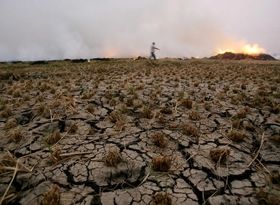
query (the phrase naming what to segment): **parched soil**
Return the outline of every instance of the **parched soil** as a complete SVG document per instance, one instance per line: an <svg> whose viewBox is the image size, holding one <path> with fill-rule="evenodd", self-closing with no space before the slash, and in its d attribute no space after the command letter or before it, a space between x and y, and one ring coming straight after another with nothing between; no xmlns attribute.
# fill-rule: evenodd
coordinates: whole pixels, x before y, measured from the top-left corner
<svg viewBox="0 0 280 205"><path fill-rule="evenodd" d="M280 193L280 70L280 62L244 61L187 60L168 59L156 61L124 59L115 59L106 61L98 60L87 62L58 61L39 63L0 63L0 195L2 204L12 204L33 205L37 204L114 205L159 204L163 205L230 204L278 204Z"/></svg>

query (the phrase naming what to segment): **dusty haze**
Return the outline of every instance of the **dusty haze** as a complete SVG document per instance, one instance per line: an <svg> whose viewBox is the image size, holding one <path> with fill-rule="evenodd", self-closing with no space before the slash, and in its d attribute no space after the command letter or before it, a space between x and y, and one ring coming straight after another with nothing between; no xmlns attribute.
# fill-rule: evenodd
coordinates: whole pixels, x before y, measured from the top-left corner
<svg viewBox="0 0 280 205"><path fill-rule="evenodd" d="M84 0L80 1L74 0L23 0L0 0L0 11L1 15L0 22L0 60L27 60L50 59L77 58L108 57L122 57L145 56L149 55L150 42L155 41L160 48L159 57L200 57L212 55L219 49L224 49L246 43L253 44L257 43L269 53L277 56L280 51L280 0L237 0L233 1L217 0L145 0L138 1L124 0Z"/></svg>

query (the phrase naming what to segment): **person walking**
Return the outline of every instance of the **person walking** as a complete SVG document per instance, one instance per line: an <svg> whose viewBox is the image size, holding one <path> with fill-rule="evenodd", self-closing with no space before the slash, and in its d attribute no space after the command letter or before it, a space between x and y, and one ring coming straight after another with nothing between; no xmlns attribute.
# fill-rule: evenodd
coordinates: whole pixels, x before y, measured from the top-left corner
<svg viewBox="0 0 280 205"><path fill-rule="evenodd" d="M155 42L153 42L151 48L151 52L150 59L152 59L156 60L156 58L155 51L157 50L161 50L155 46Z"/></svg>

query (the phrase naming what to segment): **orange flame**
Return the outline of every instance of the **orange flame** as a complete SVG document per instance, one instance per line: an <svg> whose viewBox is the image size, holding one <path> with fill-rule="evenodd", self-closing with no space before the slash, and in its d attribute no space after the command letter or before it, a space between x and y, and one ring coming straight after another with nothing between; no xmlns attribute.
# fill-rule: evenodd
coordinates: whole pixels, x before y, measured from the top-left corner
<svg viewBox="0 0 280 205"><path fill-rule="evenodd" d="M222 54L226 52L238 53L242 53L252 55L257 55L265 52L265 49L260 47L258 44L246 44L242 46L237 46L237 48L233 49L225 48L227 49L218 49L217 53L220 54Z"/></svg>
<svg viewBox="0 0 280 205"><path fill-rule="evenodd" d="M245 54L256 55L260 54L265 52L265 49L261 48L258 44L254 44L252 45L248 44L243 47L243 51Z"/></svg>

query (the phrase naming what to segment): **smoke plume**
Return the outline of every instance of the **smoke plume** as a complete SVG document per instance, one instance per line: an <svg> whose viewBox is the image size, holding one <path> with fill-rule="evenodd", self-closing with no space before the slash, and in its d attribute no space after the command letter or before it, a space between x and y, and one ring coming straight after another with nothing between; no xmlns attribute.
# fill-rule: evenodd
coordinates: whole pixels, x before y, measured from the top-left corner
<svg viewBox="0 0 280 205"><path fill-rule="evenodd" d="M139 1L123 0L84 0L80 1L74 0L23 0L0 0L0 17L0 61L13 60L27 60L50 59L109 57L125 57L148 56L151 42L155 41L157 46L161 49L158 53L159 57L200 57L212 55L217 49L226 47L233 44L242 42L247 43L257 43L271 53L279 53L280 47L280 23L279 0L238 0L234 1L214 0L143 0Z"/></svg>

